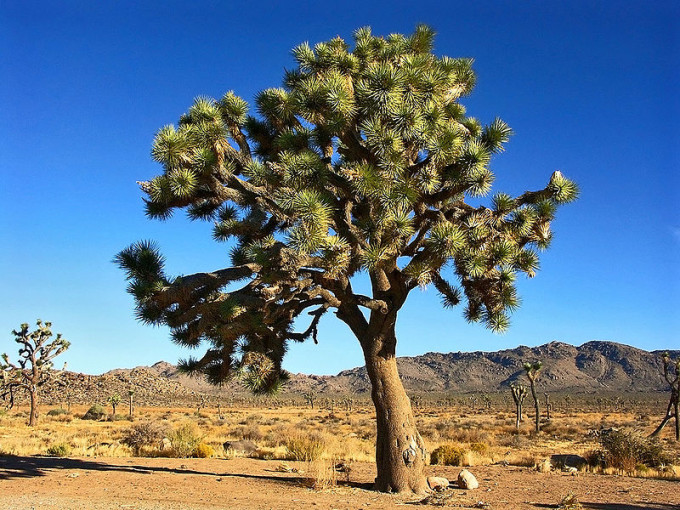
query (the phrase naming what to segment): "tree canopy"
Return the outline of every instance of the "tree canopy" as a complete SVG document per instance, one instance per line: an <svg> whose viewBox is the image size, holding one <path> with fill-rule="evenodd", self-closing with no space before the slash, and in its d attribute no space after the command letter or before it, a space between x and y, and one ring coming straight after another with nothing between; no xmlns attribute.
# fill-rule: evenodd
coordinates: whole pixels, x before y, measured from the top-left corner
<svg viewBox="0 0 680 510"><path fill-rule="evenodd" d="M502 151L513 131L499 117L485 125L468 114L460 99L472 92L476 79L472 59L440 57L433 53L434 31L422 24L410 35L374 36L368 27L355 31L353 47L339 37L313 46L303 43L292 51L297 66L285 72L282 87L262 90L255 99L256 113L251 113L247 102L230 91L220 99L198 97L176 125L168 125L157 131L151 156L163 166L163 173L141 184L149 218L168 219L176 209L184 209L191 219L212 221L215 241L233 241L228 268L184 276L166 275L163 256L151 241L136 242L118 254L115 261L125 270L141 322L169 325L174 342L188 347L207 346L205 354L181 363L186 370L203 372L216 384L240 371L255 391L274 391L282 381L281 361L289 341L316 340L320 318L331 309L358 334L401 307L412 288L433 286L446 308L463 303L465 318L501 332L509 326L509 315L519 304L515 283L518 272L533 278L539 267L538 251L547 248L552 238L550 225L558 205L573 201L579 193L575 184L556 170L543 188L516 196L494 193L487 206L470 206L468 198L489 196L493 181L492 158ZM352 277L365 272L372 281L372 295L361 295L352 289ZM309 317L300 332L294 328L297 318Z"/></svg>

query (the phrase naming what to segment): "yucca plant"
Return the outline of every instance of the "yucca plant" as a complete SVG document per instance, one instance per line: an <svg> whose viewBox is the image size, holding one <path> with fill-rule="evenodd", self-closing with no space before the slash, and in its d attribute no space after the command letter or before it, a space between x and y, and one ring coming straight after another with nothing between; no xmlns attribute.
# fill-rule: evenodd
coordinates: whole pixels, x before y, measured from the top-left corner
<svg viewBox="0 0 680 510"><path fill-rule="evenodd" d="M488 196L494 177L490 165L493 156L501 152L513 131L499 118L485 126L467 113L459 99L472 91L475 81L471 58L438 57L432 53L434 33L428 26L418 26L413 34L377 37L367 27L355 31L353 48L340 37L311 46L305 43L292 50L297 66L285 73L282 87L263 90L255 97L256 114L250 115L247 102L230 92L220 99L198 98L178 122L157 132L151 156L164 166L162 174L141 184L149 217L163 219L182 207L191 218L214 222L214 239L233 242L230 267L176 278L164 273L164 260L153 242L136 242L118 254L116 261L126 271L140 321L170 326L173 340L183 346L207 345L204 356L182 362L183 369L203 373L216 384L239 372L253 391L275 391L286 377L280 363L290 341L316 340L320 318L330 310L354 332L363 349L377 413L377 490L423 492L427 487L423 472L425 449L397 372L395 327L399 311L414 288L434 286L446 308L465 302L465 318L501 332L509 326L509 313L520 304L514 284L518 272L533 277L538 269L538 251L550 245L550 225L557 206L576 199L577 185L555 171L544 188L514 196L495 194L489 207L469 205L467 198ZM371 280L371 295L356 293L352 281L362 273ZM295 332L294 320L308 315L308 328Z"/></svg>

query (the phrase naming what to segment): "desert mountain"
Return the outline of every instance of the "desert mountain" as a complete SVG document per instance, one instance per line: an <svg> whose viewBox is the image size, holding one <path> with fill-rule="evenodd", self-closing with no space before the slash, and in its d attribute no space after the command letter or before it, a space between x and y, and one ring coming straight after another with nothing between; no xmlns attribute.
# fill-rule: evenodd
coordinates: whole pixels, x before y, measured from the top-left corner
<svg viewBox="0 0 680 510"><path fill-rule="evenodd" d="M523 346L495 352L428 353L420 356L399 358L398 363L401 376L408 391L412 393L459 393L482 392L490 393L504 391L512 381L523 380L522 364L527 361L542 361L544 366L541 382L541 391L580 393L645 393L665 391L667 387L662 375L660 351L651 352L618 343L603 341L591 341L578 347L559 342L553 342L533 348ZM193 378L179 372L175 366L166 362L158 362L152 366L113 370L99 376L69 373L67 389L55 387L52 400L64 401L67 390L74 402L105 401L112 393L119 393L125 400L131 388L134 392L134 400L141 404L167 404L194 401L205 395L228 397L246 393L237 382L231 382L220 388L213 387L201 378ZM326 395L368 394L370 387L365 368L359 367L331 376L292 374L284 393L300 395L310 391ZM675 350L672 355L677 356L680 352Z"/></svg>

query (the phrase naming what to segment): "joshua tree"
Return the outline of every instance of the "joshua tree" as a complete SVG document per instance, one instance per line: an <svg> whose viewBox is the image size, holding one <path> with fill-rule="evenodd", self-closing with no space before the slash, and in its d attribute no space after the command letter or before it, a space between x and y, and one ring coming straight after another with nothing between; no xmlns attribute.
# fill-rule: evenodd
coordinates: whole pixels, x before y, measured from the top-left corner
<svg viewBox="0 0 680 510"><path fill-rule="evenodd" d="M550 401L550 397L548 393L544 392L545 403L546 407L546 417L547 421L551 421L551 417L552 405Z"/></svg>
<svg viewBox="0 0 680 510"><path fill-rule="evenodd" d="M521 421L523 421L522 413L523 411L523 402L527 395L527 387L518 383L512 383L510 387L512 394L512 396L516 406L516 428L519 429Z"/></svg>
<svg viewBox="0 0 680 510"><path fill-rule="evenodd" d="M540 433L540 409L539 400L536 393L535 387L535 383L539 376L542 366L542 362L538 361L532 363L524 363L523 367L529 380L533 401L534 399L535 415L535 432Z"/></svg>
<svg viewBox="0 0 680 510"><path fill-rule="evenodd" d="M666 413L660 424L652 433L650 437L657 437L669 421L675 417L675 435L676 441L680 441L680 423L679 419L680 397L680 357L676 360L672 360L668 352L665 352L662 356L664 378L670 386L671 393Z"/></svg>
<svg viewBox="0 0 680 510"><path fill-rule="evenodd" d="M423 471L426 451L397 371L395 327L399 311L413 289L433 285L447 308L466 300L465 318L501 332L509 326L509 314L519 303L515 287L517 272L533 278L538 268L537 250L547 247L552 237L550 226L557 206L576 199L577 185L555 171L543 189L518 195L496 194L488 207L466 203L467 198L487 196L494 178L489 166L493 155L503 151L512 129L499 118L484 126L468 114L459 99L470 93L476 81L471 60L436 56L432 52L434 33L429 27L419 26L411 36L375 37L367 27L355 32L353 48L339 37L311 47L305 43L292 50L298 66L286 72L282 88L265 89L256 96L257 116L249 116L247 102L230 92L219 100L198 97L176 126L164 126L156 135L151 155L165 167L162 174L141 184L149 217L163 219L183 207L191 218L213 221L216 241L234 240L230 267L174 278L164 273L164 260L152 242L137 242L118 254L115 260L127 273L140 321L170 326L174 341L193 348L203 341L209 346L205 355L180 364L186 370L204 373L214 384L224 381L234 370L255 361L248 354L259 353L269 360L253 390L265 392L277 389L286 376L280 366L288 341L316 340L320 318L330 310L351 329L362 347L377 417L376 488L382 491L425 491L427 486ZM371 295L359 294L353 287L360 275L370 280ZM309 326L302 332L293 331L295 318L309 315Z"/></svg>
<svg viewBox="0 0 680 510"><path fill-rule="evenodd" d="M302 394L305 399L305 400L309 405L311 409L314 409L314 407L316 399L316 393L312 391Z"/></svg>
<svg viewBox="0 0 680 510"><path fill-rule="evenodd" d="M115 419L117 405L121 402L121 398L119 394L115 394L111 395L107 400L107 401L112 407L112 414Z"/></svg>
<svg viewBox="0 0 680 510"><path fill-rule="evenodd" d="M20 330L13 330L14 340L20 345L19 352L19 358L16 364L9 361L8 354L3 354L0 363L0 396L4 399L9 398L9 407L14 406L14 396L16 391L22 389L28 392L30 399L29 427L37 424L39 412L39 388L66 368L66 363L61 371L54 371L52 360L63 352L69 347L70 343L59 334L52 340L51 322L42 322L39 318L36 323L37 329L31 332L27 323L22 324Z"/></svg>

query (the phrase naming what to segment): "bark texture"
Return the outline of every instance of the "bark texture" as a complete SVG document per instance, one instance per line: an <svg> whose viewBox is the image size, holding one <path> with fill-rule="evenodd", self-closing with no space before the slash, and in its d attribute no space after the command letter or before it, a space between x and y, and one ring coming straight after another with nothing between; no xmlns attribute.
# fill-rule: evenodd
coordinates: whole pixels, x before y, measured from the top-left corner
<svg viewBox="0 0 680 510"><path fill-rule="evenodd" d="M34 386L29 389L30 403L29 426L33 426L37 425L39 408L39 403L37 391L37 388Z"/></svg>
<svg viewBox="0 0 680 510"><path fill-rule="evenodd" d="M424 493L428 491L424 470L426 451L424 443L417 430L410 402L398 373L395 353L396 339L393 326L389 327L374 339L367 339L363 342L366 367L372 386L372 399L376 410L377 432L376 453L377 475L374 488L383 492L405 492Z"/></svg>

